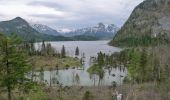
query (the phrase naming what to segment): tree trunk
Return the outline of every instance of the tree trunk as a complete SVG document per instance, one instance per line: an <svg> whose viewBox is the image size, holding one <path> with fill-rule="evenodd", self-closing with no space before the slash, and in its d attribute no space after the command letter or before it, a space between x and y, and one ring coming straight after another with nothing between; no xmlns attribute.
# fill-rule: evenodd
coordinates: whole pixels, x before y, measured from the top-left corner
<svg viewBox="0 0 170 100"><path fill-rule="evenodd" d="M11 95L11 90L10 86L7 87L8 91L8 100L12 100Z"/></svg>
<svg viewBox="0 0 170 100"><path fill-rule="evenodd" d="M101 80L99 77L98 86L100 86Z"/></svg>
<svg viewBox="0 0 170 100"><path fill-rule="evenodd" d="M51 73L51 69L50 72L50 88L52 85L51 80L52 82Z"/></svg>
<svg viewBox="0 0 170 100"><path fill-rule="evenodd" d="M7 58L6 61L6 72L8 80L9 80L11 80L8 78L10 77L8 77L10 73L9 68L8 54L8 44L6 40L6 45L5 49L6 57ZM8 81L7 84L8 98L8 100L12 100L11 97L11 89L10 82Z"/></svg>

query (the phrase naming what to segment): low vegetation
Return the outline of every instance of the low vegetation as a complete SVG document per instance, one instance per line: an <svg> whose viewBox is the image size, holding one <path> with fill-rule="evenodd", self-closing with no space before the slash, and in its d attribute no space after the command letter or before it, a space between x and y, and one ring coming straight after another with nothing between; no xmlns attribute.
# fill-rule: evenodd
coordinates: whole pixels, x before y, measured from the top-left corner
<svg viewBox="0 0 170 100"><path fill-rule="evenodd" d="M36 70L40 70L42 67L44 70L55 69L64 69L73 68L77 68L83 66L80 64L80 60L77 58L68 57L64 58L60 58L49 56L44 56L46 57L42 56L31 56L30 59L34 65L32 66L36 66L33 68Z"/></svg>

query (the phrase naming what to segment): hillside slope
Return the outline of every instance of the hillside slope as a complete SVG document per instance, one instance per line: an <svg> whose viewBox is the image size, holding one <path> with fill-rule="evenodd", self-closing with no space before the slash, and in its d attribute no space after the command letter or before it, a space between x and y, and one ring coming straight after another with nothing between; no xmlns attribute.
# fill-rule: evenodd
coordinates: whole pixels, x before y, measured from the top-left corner
<svg viewBox="0 0 170 100"><path fill-rule="evenodd" d="M17 17L13 19L8 21L4 21L0 22L0 32L5 33L7 35L12 34L10 33L15 33L19 36L24 40L29 40L30 38L30 40L34 38L37 39L39 38L37 37L41 34L35 30L31 27L29 25L25 20L19 17Z"/></svg>
<svg viewBox="0 0 170 100"><path fill-rule="evenodd" d="M170 1L168 0L146 0L144 1L136 7L125 24L123 26L118 32L116 35L110 43L111 45L118 46L133 46L151 44L169 43L170 39Z"/></svg>

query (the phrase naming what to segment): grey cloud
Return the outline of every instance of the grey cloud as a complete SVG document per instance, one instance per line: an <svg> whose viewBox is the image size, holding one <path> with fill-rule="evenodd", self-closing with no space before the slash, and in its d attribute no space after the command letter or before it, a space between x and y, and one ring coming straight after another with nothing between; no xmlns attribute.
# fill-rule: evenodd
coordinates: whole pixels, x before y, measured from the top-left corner
<svg viewBox="0 0 170 100"><path fill-rule="evenodd" d="M121 0L117 6L118 6L118 9L115 8L117 7L109 7L107 9L107 6L103 8L98 7L92 4L89 4L89 0L71 0L67 2L63 2L66 0L64 0L60 2L53 0L55 1L33 1L27 4L27 5L36 6L44 6L49 8L53 8L57 10L58 11L62 11L66 12L69 16L65 17L57 16L58 15L44 14L34 14L30 15L30 16L38 18L41 18L49 20L50 18L50 21L45 21L46 24L56 28L57 27L77 28L79 28L91 26L95 25L99 22L101 22L109 24L115 24L120 27L122 26L129 16L134 7L138 4L144 0L135 0L137 1L132 0L128 0L129 2ZM67 20L71 17L75 17L78 19L71 20ZM77 1L79 1L79 3L77 3L77 6L73 3ZM98 5L95 1L96 5ZM71 1L75 1L73 2ZM105 5L107 5L106 3ZM111 6L110 4L109 6ZM113 13L112 11L113 9ZM103 1L104 3L104 0ZM114 3L114 0L113 1ZM72 4L69 4L70 3ZM100 4L101 6L101 3ZM121 11L118 11L119 10ZM82 17L84 18L81 18Z"/></svg>
<svg viewBox="0 0 170 100"><path fill-rule="evenodd" d="M45 1L33 1L29 3L26 5L39 6L44 6L50 8L58 9L62 10L65 9L65 6L55 2L51 2L47 1L49 2Z"/></svg>
<svg viewBox="0 0 170 100"><path fill-rule="evenodd" d="M6 16L4 14L0 14L1 18L2 17Z"/></svg>
<svg viewBox="0 0 170 100"><path fill-rule="evenodd" d="M90 17L86 19L82 20L71 20L59 19L61 20L52 19L51 21L45 22L47 25L51 25L51 27L53 27L57 29L57 28L61 27L74 28L72 29L76 28L80 28L94 26L98 24L100 22L106 23L109 24L115 24L120 27L122 24L123 23L127 20L123 18L121 18L118 16L112 17L114 16L108 16L102 15L104 16L95 15L97 16Z"/></svg>
<svg viewBox="0 0 170 100"><path fill-rule="evenodd" d="M33 14L28 16L35 17L36 17L48 19L62 19L63 17L51 14Z"/></svg>
<svg viewBox="0 0 170 100"><path fill-rule="evenodd" d="M89 11L88 10L86 11L81 11L83 12L79 11L79 12L73 14L73 16L77 16L77 17L79 16L85 18L82 20L83 19L77 20L79 19L72 20L68 20L65 18L54 15L48 14L34 14L30 16L35 17L37 17L46 19L50 19L50 21L46 22L48 21L44 22L44 23L51 26L55 28L59 27L76 28L80 28L93 26L100 22L106 23L109 24L115 24L120 27L121 27L124 22L125 22L129 15L128 13L126 16L120 16L122 15L118 16L113 14L97 11L99 12L95 11L91 11L93 10Z"/></svg>

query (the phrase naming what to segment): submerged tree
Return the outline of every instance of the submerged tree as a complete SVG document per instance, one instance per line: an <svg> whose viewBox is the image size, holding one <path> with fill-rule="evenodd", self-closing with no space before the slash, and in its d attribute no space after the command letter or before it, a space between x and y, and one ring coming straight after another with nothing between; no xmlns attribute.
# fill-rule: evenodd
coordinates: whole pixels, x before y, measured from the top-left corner
<svg viewBox="0 0 170 100"><path fill-rule="evenodd" d="M105 72L104 71L102 67L97 64L94 64L94 65L90 67L87 71L90 75L90 76L94 78L93 82L94 80L94 86L95 84L95 76L97 75L99 79L98 84L99 85L100 85L102 80L104 77Z"/></svg>
<svg viewBox="0 0 170 100"><path fill-rule="evenodd" d="M40 74L39 75L41 83L42 82L44 82L44 71L43 67L41 67Z"/></svg>
<svg viewBox="0 0 170 100"><path fill-rule="evenodd" d="M80 83L80 78L78 74L77 73L75 77L76 85L79 85Z"/></svg>
<svg viewBox="0 0 170 100"><path fill-rule="evenodd" d="M101 84L102 79L103 80L105 73L103 69L100 69L98 72L99 79L98 84L99 87Z"/></svg>
<svg viewBox="0 0 170 100"><path fill-rule="evenodd" d="M28 63L26 59L22 50L18 49L21 44L21 43L17 37L16 35L12 35L10 38L2 35L0 34L1 35L0 38L0 71L1 76L0 77L0 82L1 86L3 86L7 89L8 95L8 100L12 100L12 95L11 97L12 91L12 90L18 86L24 86L24 85L29 83L30 82L29 79L26 78L26 74L29 72L31 68Z"/></svg>
<svg viewBox="0 0 170 100"><path fill-rule="evenodd" d="M50 75L50 81L49 84L51 88L52 85L52 68L49 69Z"/></svg>

